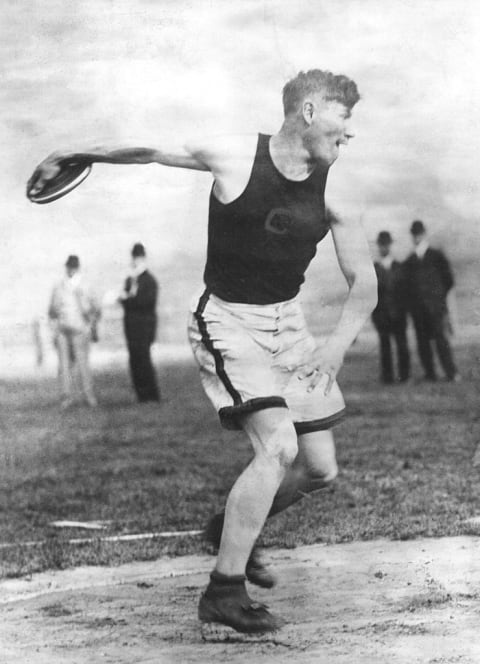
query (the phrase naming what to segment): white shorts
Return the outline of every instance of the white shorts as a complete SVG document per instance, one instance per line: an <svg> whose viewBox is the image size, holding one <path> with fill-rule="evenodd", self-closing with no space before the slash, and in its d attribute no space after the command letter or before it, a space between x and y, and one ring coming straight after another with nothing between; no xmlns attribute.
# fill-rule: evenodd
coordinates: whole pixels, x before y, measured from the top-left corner
<svg viewBox="0 0 480 664"><path fill-rule="evenodd" d="M343 417L345 410L344 400L336 381L327 397L323 394L324 385L320 384L311 392L307 392L308 380L298 380L298 372L315 347L315 341L307 329L305 319L298 299L267 305L260 305L225 302L207 291L192 304L189 322L189 338L195 358L199 366L202 383L207 395L218 412L223 426L229 429L241 429L239 416L272 407L288 408L298 434L328 429Z"/></svg>

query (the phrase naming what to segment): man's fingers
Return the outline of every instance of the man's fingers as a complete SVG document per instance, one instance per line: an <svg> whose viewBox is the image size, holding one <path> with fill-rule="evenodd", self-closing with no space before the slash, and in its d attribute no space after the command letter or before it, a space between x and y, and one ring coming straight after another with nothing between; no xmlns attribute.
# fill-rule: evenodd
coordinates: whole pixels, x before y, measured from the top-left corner
<svg viewBox="0 0 480 664"><path fill-rule="evenodd" d="M332 373L325 374L329 377L328 378L324 392L324 395L327 396L330 392L333 386L335 380L335 376L333 373Z"/></svg>
<svg viewBox="0 0 480 664"><path fill-rule="evenodd" d="M55 178L61 170L60 166L56 164L42 164L37 167L28 181L27 186L27 193L33 195L39 193L44 187L47 182Z"/></svg>
<svg viewBox="0 0 480 664"><path fill-rule="evenodd" d="M42 190L44 186L46 180L42 171L40 168L37 168L32 175L27 184L27 193L32 195L36 194Z"/></svg>
<svg viewBox="0 0 480 664"><path fill-rule="evenodd" d="M38 169L36 169L30 178L27 183L27 193L36 193L39 188L38 183L39 175Z"/></svg>
<svg viewBox="0 0 480 664"><path fill-rule="evenodd" d="M333 370L330 372L321 372L316 370L312 373L307 390L309 392L313 391L320 383L324 384L324 394L325 396L329 394L335 381L335 373Z"/></svg>
<svg viewBox="0 0 480 664"><path fill-rule="evenodd" d="M307 377L311 376L317 371L314 367L310 366L303 366L298 372L298 379L301 380L305 379Z"/></svg>
<svg viewBox="0 0 480 664"><path fill-rule="evenodd" d="M42 191L47 181L47 179L40 177L37 176L37 179L33 181L33 184L31 184L27 185L27 190L28 194L32 195L36 195Z"/></svg>
<svg viewBox="0 0 480 664"><path fill-rule="evenodd" d="M310 392L314 390L326 374L320 372L318 369L315 369L310 377L309 386L306 390Z"/></svg>
<svg viewBox="0 0 480 664"><path fill-rule="evenodd" d="M308 379L307 387L307 391L312 392L320 383L324 394L326 396L330 393L336 378L337 369L333 367L329 367L328 369L323 369L310 365L304 365L298 372L298 379L303 380Z"/></svg>

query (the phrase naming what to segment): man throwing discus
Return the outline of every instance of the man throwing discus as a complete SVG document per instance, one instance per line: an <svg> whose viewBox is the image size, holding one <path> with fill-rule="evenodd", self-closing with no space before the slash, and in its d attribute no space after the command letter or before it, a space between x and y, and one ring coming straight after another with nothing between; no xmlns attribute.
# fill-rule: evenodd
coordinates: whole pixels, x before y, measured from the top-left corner
<svg viewBox="0 0 480 664"><path fill-rule="evenodd" d="M205 391L217 410L224 427L244 430L252 445L253 458L232 486L223 512L215 516L207 528L207 536L218 549L217 561L199 605L199 619L206 625L226 625L240 632L262 633L276 630L283 622L265 607L249 598L245 581L270 588L276 580L261 562L255 544L267 517L279 512L309 493L325 488L338 475L332 428L344 415L344 402L336 380L344 355L376 304L376 278L365 235L358 221L338 218L324 205L328 171L352 136L351 112L360 97L355 82L344 76L316 69L300 73L283 87L284 122L275 135L235 135L188 142L179 148L105 147L54 154L41 163L32 177L33 195L56 177L64 160L121 164L159 164L211 172L213 182L210 197L208 242L204 293L192 305L188 332ZM349 289L335 329L320 348L307 330L298 295L307 266L315 255L317 244L331 231L337 258Z"/></svg>

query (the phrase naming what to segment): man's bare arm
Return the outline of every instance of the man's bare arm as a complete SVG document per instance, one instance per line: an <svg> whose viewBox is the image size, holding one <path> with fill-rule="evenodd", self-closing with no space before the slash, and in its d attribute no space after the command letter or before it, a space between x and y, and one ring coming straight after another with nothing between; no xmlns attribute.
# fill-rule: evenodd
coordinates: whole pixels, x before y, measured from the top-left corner
<svg viewBox="0 0 480 664"><path fill-rule="evenodd" d="M157 149L141 147L111 147L98 146L79 150L67 150L54 152L39 164L32 175L27 186L31 193L35 194L41 191L45 184L55 178L61 170L62 163L70 162L125 164L147 164L156 163L167 166L206 171L210 170L208 166L190 152L187 147L180 147L161 149Z"/></svg>
<svg viewBox="0 0 480 664"><path fill-rule="evenodd" d="M348 284L349 292L343 306L340 318L335 328L324 345L319 349L303 372L303 377L310 376L310 389L314 388L321 379L322 375L328 375L325 392L328 393L343 362L345 353L357 336L377 302L377 280L367 241L360 223L354 220L341 219L329 210L331 221L331 228L339 265Z"/></svg>
<svg viewBox="0 0 480 664"><path fill-rule="evenodd" d="M341 316L335 329L331 335L336 338L337 342L347 350L353 342L367 319L377 304L377 279L366 237L362 227L358 221L341 219L331 212L331 228L339 265L348 285L349 293L343 307Z"/></svg>
<svg viewBox="0 0 480 664"><path fill-rule="evenodd" d="M186 146L191 155L201 163L205 164L214 177L214 191L217 198L223 203L229 203L240 195L244 190L250 177L259 135L253 134L246 135L232 135L211 137L207 140L197 141L190 141Z"/></svg>

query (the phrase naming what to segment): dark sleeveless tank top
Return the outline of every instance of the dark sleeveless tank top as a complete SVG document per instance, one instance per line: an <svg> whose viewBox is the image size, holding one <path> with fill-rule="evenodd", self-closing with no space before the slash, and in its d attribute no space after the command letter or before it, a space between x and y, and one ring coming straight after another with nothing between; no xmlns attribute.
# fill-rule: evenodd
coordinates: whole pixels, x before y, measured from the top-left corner
<svg viewBox="0 0 480 664"><path fill-rule="evenodd" d="M296 296L304 279L304 274L316 251L316 244L328 233L329 227L325 212L324 194L328 170L317 169L304 181L292 181L284 177L273 164L269 149L270 136L259 134L257 149L249 181L245 189L238 198L227 204L220 203L212 190L210 196L207 259L204 278L208 290L222 299L231 302L258 304L269 304L288 300Z"/></svg>

